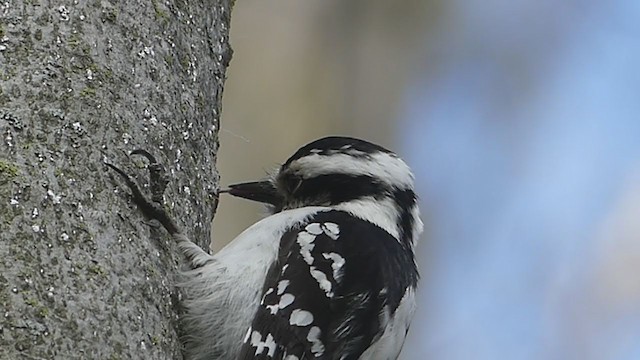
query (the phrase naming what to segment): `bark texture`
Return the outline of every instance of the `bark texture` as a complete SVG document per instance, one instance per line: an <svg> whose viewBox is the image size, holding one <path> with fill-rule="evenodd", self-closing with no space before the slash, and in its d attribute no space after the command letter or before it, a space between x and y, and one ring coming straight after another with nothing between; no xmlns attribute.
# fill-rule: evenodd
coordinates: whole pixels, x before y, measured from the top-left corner
<svg viewBox="0 0 640 360"><path fill-rule="evenodd" d="M0 248L0 359L182 359L177 322L177 298L172 279L181 260L165 231L146 223L130 200L124 183L102 164L106 159L135 175L141 185L148 181L143 159L127 157L128 152L139 147L153 153L166 167L172 178L165 196L166 206L186 231L201 247L208 248L210 221L215 210L218 176L215 168L222 89L231 52L228 42L231 0L206 1L162 0L117 1L111 0L65 1L17 0L0 3Z"/></svg>

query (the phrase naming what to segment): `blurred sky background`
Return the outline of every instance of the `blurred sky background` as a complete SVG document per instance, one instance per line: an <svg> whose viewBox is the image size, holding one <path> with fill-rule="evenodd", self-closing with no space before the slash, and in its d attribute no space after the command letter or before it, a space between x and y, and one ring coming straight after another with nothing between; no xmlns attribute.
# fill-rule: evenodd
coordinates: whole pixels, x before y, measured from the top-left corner
<svg viewBox="0 0 640 360"><path fill-rule="evenodd" d="M418 252L422 274L419 308L401 358L407 360L593 359L640 360L640 1L460 0L439 1L325 0L237 0L232 17L231 40L235 53L228 74L224 103L219 165L223 184L259 178L277 166L303 144L327 134L346 134L369 139L399 152L415 170L426 228ZM217 249L259 217L260 207L238 200L223 197L214 223L213 246Z"/></svg>

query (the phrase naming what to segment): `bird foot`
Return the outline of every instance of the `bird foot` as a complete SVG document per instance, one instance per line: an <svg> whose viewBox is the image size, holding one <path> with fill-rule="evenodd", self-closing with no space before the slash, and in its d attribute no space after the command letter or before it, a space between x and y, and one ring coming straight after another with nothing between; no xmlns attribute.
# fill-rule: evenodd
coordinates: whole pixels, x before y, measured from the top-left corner
<svg viewBox="0 0 640 360"><path fill-rule="evenodd" d="M131 152L131 155L140 155L146 158L149 162L148 168L150 177L151 201L144 195L137 184L130 175L116 166L110 163L105 161L106 165L118 173L123 179L131 191L133 201L147 218L159 221L168 232L173 235L181 232L167 211L163 206L163 196L169 180L164 167L146 150L138 149Z"/></svg>

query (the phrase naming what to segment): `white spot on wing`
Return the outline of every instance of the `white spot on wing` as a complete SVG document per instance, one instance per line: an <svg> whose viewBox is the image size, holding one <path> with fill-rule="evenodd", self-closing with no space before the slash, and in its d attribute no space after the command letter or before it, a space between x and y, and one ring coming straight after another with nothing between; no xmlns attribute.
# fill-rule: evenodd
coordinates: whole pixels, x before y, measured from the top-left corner
<svg viewBox="0 0 640 360"><path fill-rule="evenodd" d="M338 238L340 232L339 227L337 224L330 222L325 222L327 223L323 223L322 227L324 232L332 239L335 240Z"/></svg>
<svg viewBox="0 0 640 360"><path fill-rule="evenodd" d="M253 331L251 335L251 345L255 347L257 347L261 342L262 337L261 334L257 331Z"/></svg>
<svg viewBox="0 0 640 360"><path fill-rule="evenodd" d="M332 261L333 277L337 283L339 281L342 275L341 270L345 263L345 259L340 255L336 253L332 252L333 253L323 253L324 258Z"/></svg>
<svg viewBox="0 0 640 360"><path fill-rule="evenodd" d="M262 298L260 304L263 305L266 297L270 294L273 293L273 288L269 288L265 293Z"/></svg>
<svg viewBox="0 0 640 360"><path fill-rule="evenodd" d="M313 242L316 236L312 235L305 231L298 233L297 240L298 245L299 243L300 249L300 253L307 264L310 265L313 263L313 258L311 252L315 246Z"/></svg>
<svg viewBox="0 0 640 360"><path fill-rule="evenodd" d="M274 339L272 335L270 334L268 334L266 340L264 344L264 346L268 349L267 356L272 357L274 356L276 348L276 344Z"/></svg>
<svg viewBox="0 0 640 360"><path fill-rule="evenodd" d="M268 333L264 342L262 340L262 335L257 331L253 331L251 338L251 345L256 348L255 353L256 356L262 354L267 349L267 356L273 357L275 353L276 345L275 341L272 335Z"/></svg>
<svg viewBox="0 0 640 360"><path fill-rule="evenodd" d="M318 223L311 223L305 227L306 232L308 232L308 233L316 236L322 234L323 231L320 224Z"/></svg>
<svg viewBox="0 0 640 360"><path fill-rule="evenodd" d="M278 304L272 305L266 305L265 307L269 310L272 315L274 315L279 311L277 310L283 309L291 304L295 300L295 296L291 294L287 293L288 294L283 294L280 298Z"/></svg>
<svg viewBox="0 0 640 360"><path fill-rule="evenodd" d="M301 250L301 255L302 255L305 262L309 265L311 265L313 262L313 258L310 252L309 251L305 251Z"/></svg>
<svg viewBox="0 0 640 360"><path fill-rule="evenodd" d="M331 290L332 286L331 282L327 279L327 277L322 271L318 270L313 266L310 267L310 272L311 274L318 283L320 288L324 291L327 297L331 298L333 297L333 293Z"/></svg>
<svg viewBox="0 0 640 360"><path fill-rule="evenodd" d="M321 331L319 327L315 326L310 329L310 330L307 336L307 340L312 343L311 352L317 357L321 357L323 354L325 349L323 344L320 339Z"/></svg>
<svg viewBox="0 0 640 360"><path fill-rule="evenodd" d="M282 280L278 283L277 290L277 295L281 295L285 291L289 284L290 283L289 280Z"/></svg>
<svg viewBox="0 0 640 360"><path fill-rule="evenodd" d="M282 297L281 297L278 305L281 310L291 304L295 300L295 296L291 294L287 293L288 294L283 294Z"/></svg>
<svg viewBox="0 0 640 360"><path fill-rule="evenodd" d="M312 235L312 234L308 232L302 231L303 232L299 232L297 236L297 240L298 244L302 247L311 245L313 249L313 242L315 239L317 235Z"/></svg>
<svg viewBox="0 0 640 360"><path fill-rule="evenodd" d="M289 321L291 325L302 326L306 326L312 323L313 321L313 316L309 311L298 309L294 309L291 314Z"/></svg>
<svg viewBox="0 0 640 360"><path fill-rule="evenodd" d="M272 314L270 315L275 315L279 309L279 308L277 304L275 305L267 305L265 306L269 312Z"/></svg>
<svg viewBox="0 0 640 360"><path fill-rule="evenodd" d="M288 355L282 360L299 360L299 358L295 355Z"/></svg>

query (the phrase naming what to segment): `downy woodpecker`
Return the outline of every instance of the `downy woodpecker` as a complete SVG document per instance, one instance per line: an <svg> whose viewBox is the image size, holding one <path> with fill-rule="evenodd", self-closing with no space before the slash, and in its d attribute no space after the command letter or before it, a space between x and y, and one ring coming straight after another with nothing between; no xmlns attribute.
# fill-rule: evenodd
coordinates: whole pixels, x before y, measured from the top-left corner
<svg viewBox="0 0 640 360"><path fill-rule="evenodd" d="M224 191L232 195L265 203L271 207L273 214L251 226L215 255L210 255L188 239L162 207L156 202L148 201L128 175L113 165L107 164L123 176L133 193L134 200L147 217L159 220L173 237L188 260L189 269L181 273L179 285L184 295L183 303L185 310L181 323L185 334L187 359L272 359L276 360L333 359L392 360L399 355L415 309L415 292L419 276L415 260L414 248L422 230L412 174L408 166L394 153L380 146L359 139L344 137L326 137L303 146L282 165L274 176L266 180L232 185ZM151 155L143 151L136 151L150 159L152 180L162 169Z"/></svg>

